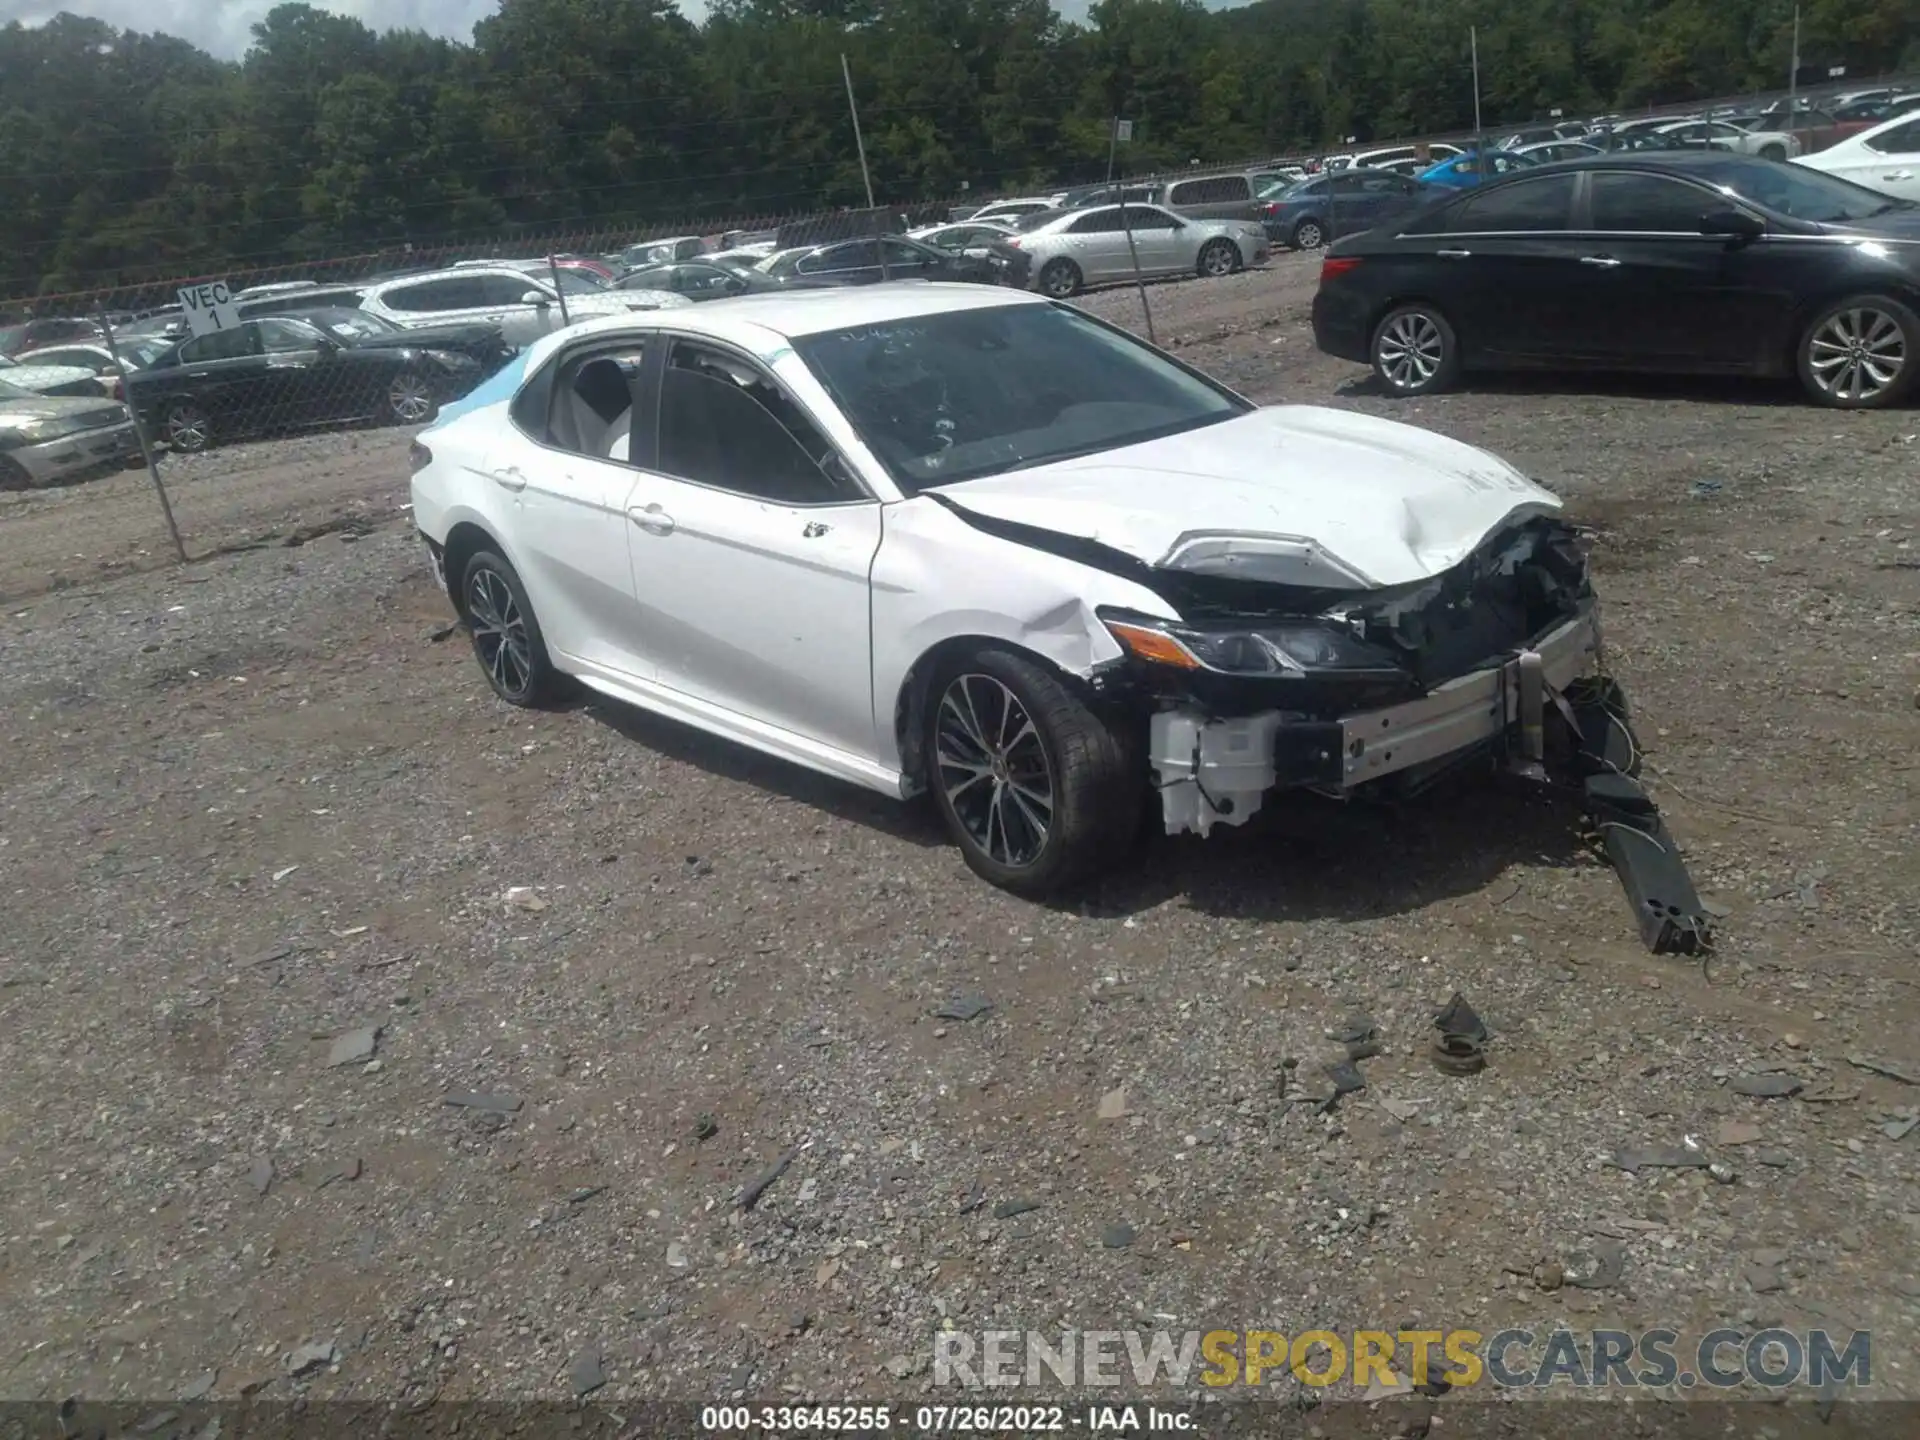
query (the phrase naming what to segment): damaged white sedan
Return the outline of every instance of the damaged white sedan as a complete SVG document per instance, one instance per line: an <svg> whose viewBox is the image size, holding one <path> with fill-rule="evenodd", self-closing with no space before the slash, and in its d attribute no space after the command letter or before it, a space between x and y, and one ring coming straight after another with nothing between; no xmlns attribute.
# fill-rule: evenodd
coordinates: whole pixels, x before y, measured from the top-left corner
<svg viewBox="0 0 1920 1440"><path fill-rule="evenodd" d="M1600 638L1584 552L1554 496L1493 455L1421 430L1326 407L1257 405L1153 347L1066 304L990 287L898 284L753 296L579 325L535 343L512 368L421 436L414 455L413 511L489 683L513 705L547 702L571 681L819 771L903 798L929 790L972 869L1000 887L1039 895L1095 871L1124 850L1151 805L1171 833L1245 822L1277 791L1356 792L1417 785L1460 763L1496 757L1526 769L1551 761L1556 715L1576 738L1578 710L1600 704L1625 736L1615 688L1594 682ZM1623 768L1589 726L1590 773Z"/></svg>

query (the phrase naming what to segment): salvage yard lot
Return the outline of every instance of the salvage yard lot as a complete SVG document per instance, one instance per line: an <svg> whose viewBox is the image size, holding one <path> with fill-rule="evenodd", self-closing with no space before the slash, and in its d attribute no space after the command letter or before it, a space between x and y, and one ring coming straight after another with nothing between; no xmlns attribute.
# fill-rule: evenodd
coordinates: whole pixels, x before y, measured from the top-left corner
<svg viewBox="0 0 1920 1440"><path fill-rule="evenodd" d="M1267 272L1150 289L1162 342L1256 398L1351 405L1487 445L1559 491L1593 530L1612 662L1635 708L1653 787L1724 921L1711 963L1646 955L1614 876L1578 841L1573 813L1518 790L1445 792L1393 814L1272 805L1256 831L1152 842L1130 870L1061 907L1030 906L975 881L932 819L603 702L529 717L491 699L406 526L404 433L325 434L167 463L191 546L263 545L171 569L142 474L0 505L5 774L0 821L0 1324L0 1386L8 1397L169 1399L211 1372L213 1391L416 1399L571 1395L580 1358L599 1355L608 1399L919 1394L935 1328L1263 1325L1275 1329L1547 1325L1874 1329L1876 1385L1915 1398L1916 1133L1896 1140L1920 1090L1847 1062L1868 1055L1920 1076L1915 706L1920 674L1920 413L1824 414L1765 387L1512 383L1401 405L1313 349L1305 318L1316 262L1283 254ZM1497 1032L1484 1074L1449 1079L1426 1060L1431 1012L1458 988ZM1330 1117L1282 1096L1321 1085L1334 1031L1355 1011L1372 1017L1386 1051ZM1610 1153L1692 1137L1738 1176L1611 1167ZM1607 1289L1558 1288L1562 1268L1621 1245L1625 1274ZM1725 1082L1774 1069L1802 1078L1815 1099L1743 1099ZM786 1149L806 1147L748 1215L732 1199ZM307 1341L339 1347L337 1365L289 1380L282 1357ZM329 1065L335 1037L378 1025L373 1060ZM442 1103L457 1091L512 1097L505 1115ZM1138 297L1121 289L1087 305L1136 324ZM931 1014L959 995L994 1007L966 1023Z"/></svg>

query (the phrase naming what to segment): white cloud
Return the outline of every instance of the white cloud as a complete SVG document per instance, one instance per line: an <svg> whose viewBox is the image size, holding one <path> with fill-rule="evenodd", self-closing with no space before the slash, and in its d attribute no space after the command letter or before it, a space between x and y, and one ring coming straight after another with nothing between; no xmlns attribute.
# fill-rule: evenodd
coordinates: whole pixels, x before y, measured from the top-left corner
<svg viewBox="0 0 1920 1440"><path fill-rule="evenodd" d="M64 11L100 19L119 28L178 35L221 58L238 58L251 42L251 26L265 16L280 0L0 0L0 23L15 19L33 25ZM498 0L321 0L317 7L357 17L380 29L411 28L463 40L469 39L475 22L498 9Z"/></svg>

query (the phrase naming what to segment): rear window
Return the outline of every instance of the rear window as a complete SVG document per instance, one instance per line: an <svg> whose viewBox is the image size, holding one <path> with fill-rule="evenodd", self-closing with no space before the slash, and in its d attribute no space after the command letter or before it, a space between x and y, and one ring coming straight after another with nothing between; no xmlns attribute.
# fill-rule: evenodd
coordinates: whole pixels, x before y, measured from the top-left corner
<svg viewBox="0 0 1920 1440"><path fill-rule="evenodd" d="M1168 203L1174 206L1222 203L1251 199L1252 194L1251 185L1247 177L1243 175L1209 177L1178 183L1171 187Z"/></svg>

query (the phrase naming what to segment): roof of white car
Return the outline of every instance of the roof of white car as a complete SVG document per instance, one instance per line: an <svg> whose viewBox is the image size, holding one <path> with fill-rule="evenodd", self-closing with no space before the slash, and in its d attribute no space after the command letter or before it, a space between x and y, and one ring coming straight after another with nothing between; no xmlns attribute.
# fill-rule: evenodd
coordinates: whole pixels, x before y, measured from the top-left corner
<svg viewBox="0 0 1920 1440"><path fill-rule="evenodd" d="M764 356L796 337L837 329L887 323L919 316L1050 302L1034 293L977 284L899 281L872 285L769 292L727 298L665 312L641 312L580 323L538 341L529 356L528 369L536 368L555 347L584 337L669 326L677 332L710 336Z"/></svg>

